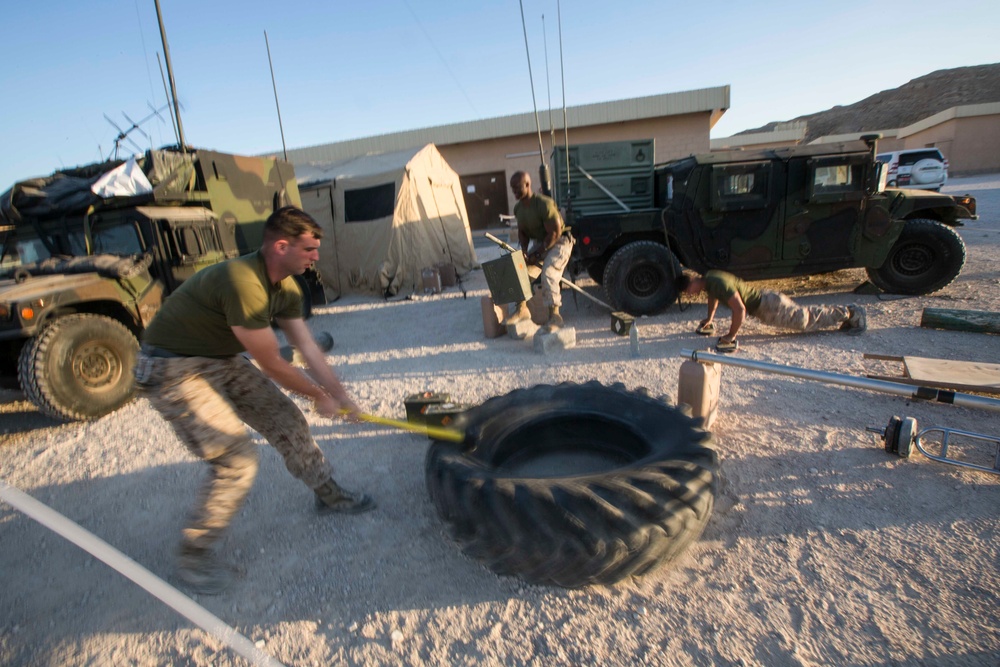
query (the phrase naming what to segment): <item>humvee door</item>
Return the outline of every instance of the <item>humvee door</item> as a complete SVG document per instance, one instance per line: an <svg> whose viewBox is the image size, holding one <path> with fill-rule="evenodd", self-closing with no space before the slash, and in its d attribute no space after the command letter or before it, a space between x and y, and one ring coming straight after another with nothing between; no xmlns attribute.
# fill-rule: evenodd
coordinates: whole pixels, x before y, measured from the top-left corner
<svg viewBox="0 0 1000 667"><path fill-rule="evenodd" d="M785 200L787 204L781 247L781 257L785 262L802 263L818 268L850 265L854 246L857 241L858 227L865 195L867 168L870 157L864 154L853 154L828 157L808 158L793 158L788 162Z"/></svg>

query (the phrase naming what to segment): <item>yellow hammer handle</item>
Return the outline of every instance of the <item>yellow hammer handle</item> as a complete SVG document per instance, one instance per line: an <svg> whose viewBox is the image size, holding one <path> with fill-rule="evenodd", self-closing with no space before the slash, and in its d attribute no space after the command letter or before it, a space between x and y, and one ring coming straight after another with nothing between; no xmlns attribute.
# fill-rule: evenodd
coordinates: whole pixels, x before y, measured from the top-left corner
<svg viewBox="0 0 1000 667"><path fill-rule="evenodd" d="M356 414L359 419L363 421L392 427L412 432L424 434L439 440L461 443L465 440L465 435L457 430L450 429L417 424L405 421L391 419L369 414L358 412ZM348 410L341 410L342 413L347 414Z"/></svg>

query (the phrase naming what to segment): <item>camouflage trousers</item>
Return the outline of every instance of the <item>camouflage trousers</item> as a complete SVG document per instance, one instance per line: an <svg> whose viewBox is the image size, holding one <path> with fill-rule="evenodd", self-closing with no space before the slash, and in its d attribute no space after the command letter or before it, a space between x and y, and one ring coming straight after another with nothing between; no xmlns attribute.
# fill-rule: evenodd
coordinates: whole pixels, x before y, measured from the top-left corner
<svg viewBox="0 0 1000 667"><path fill-rule="evenodd" d="M206 550L219 538L245 500L258 470L258 452L245 427L250 426L264 437L281 455L289 472L314 490L332 477L332 468L312 437L305 417L295 404L268 378L243 355L219 359L200 357L153 357L141 352L136 367L137 388L171 425L179 438L192 453L210 464L210 474L202 488L183 534L183 545Z"/></svg>
<svg viewBox="0 0 1000 667"><path fill-rule="evenodd" d="M850 312L848 306L826 306L820 305L802 306L783 293L763 289L760 305L753 315L757 319L771 326L806 332L829 328L838 327L850 318Z"/></svg>
<svg viewBox="0 0 1000 667"><path fill-rule="evenodd" d="M564 271L570 260L574 241L570 235L567 233L562 235L553 247L548 250L542 265L541 281L543 301L548 306L561 306L561 281Z"/></svg>

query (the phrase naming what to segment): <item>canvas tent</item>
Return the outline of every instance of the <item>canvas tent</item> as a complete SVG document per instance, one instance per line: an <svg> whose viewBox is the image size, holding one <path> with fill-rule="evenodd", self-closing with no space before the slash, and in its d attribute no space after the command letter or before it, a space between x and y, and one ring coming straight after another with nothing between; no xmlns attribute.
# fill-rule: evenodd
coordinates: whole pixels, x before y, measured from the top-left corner
<svg viewBox="0 0 1000 667"><path fill-rule="evenodd" d="M458 175L446 162L432 143L418 149L360 157L337 163L295 165L303 206L325 229L317 265L329 298L338 298L345 293L374 293L386 296L403 296L422 290L422 269L451 263L460 277L478 266Z"/></svg>

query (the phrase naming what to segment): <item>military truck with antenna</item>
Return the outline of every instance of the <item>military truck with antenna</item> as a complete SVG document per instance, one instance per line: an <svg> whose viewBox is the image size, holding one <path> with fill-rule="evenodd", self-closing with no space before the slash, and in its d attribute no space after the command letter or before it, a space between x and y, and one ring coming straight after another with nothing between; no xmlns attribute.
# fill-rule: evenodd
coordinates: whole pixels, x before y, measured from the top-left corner
<svg viewBox="0 0 1000 667"><path fill-rule="evenodd" d="M576 240L572 272L585 272L604 289L613 308L635 315L656 314L668 308L678 297L674 282L683 265L698 272L721 268L751 281L822 273L851 268L864 268L873 284L885 292L915 295L938 291L954 281L964 266L965 246L954 228L976 215L976 199L917 190L886 188L882 165L875 159L878 135L867 135L856 141L764 150L709 153L653 165L653 140L628 141L557 147L553 154L555 195Z"/></svg>
<svg viewBox="0 0 1000 667"><path fill-rule="evenodd" d="M140 335L169 293L200 268L259 248L265 220L278 206L301 204L292 164L275 158L238 156L209 150L159 149L126 161L116 160L56 172L51 176L18 182L0 199L0 377L10 386L16 378L26 397L48 416L62 420L93 420L128 402L133 394L133 371ZM143 185L106 192L94 186L130 173ZM323 300L318 274L302 280L307 306Z"/></svg>

